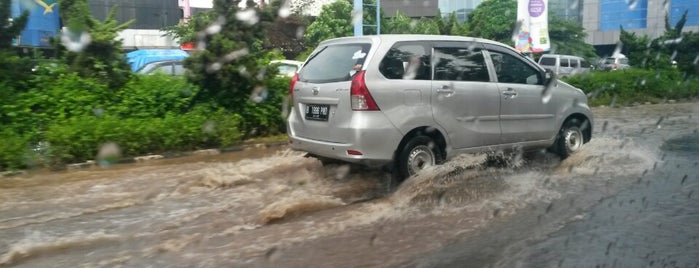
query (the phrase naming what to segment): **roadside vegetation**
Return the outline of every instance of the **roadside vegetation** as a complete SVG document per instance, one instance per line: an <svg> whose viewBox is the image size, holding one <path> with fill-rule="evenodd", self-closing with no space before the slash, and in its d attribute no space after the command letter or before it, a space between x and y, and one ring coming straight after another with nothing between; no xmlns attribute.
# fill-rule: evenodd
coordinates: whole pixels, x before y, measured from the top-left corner
<svg viewBox="0 0 699 268"><path fill-rule="evenodd" d="M250 139L263 140L283 134L289 78L278 76L275 68L269 68L268 62L273 59L305 59L318 43L326 39L352 35L352 1L341 0L325 6L317 18L305 16L302 12L311 1L296 2L296 6L285 7L280 0L262 8L239 10L235 1L215 0L213 10L196 14L186 23L165 28L167 33L179 39L181 43L193 42L198 48L185 62L188 72L186 78L161 75L138 76L130 71L119 40L115 39L118 31L132 22L117 23L114 12L103 22L91 17L86 0L60 0L62 16L68 30L64 37L54 40L55 47L44 55L39 52L21 52L12 46L12 41L24 27L27 15L0 22L0 63L0 171L39 167L61 167L66 163L95 159L105 145L117 144L119 151L108 159L112 161L121 157L231 146ZM652 40L623 32L624 51L639 68L625 71L592 74L567 78L568 82L585 90L591 97L592 105L628 104L695 97L699 91L696 63L697 34L682 34L675 26L662 39ZM399 13L381 16L382 34L405 33L473 36L509 43L516 14L516 0L488 0L469 15L467 24L459 22L455 14L443 17L413 19ZM592 46L584 42L585 35L582 26L552 16L550 27L554 53L578 55L591 60L595 55ZM363 14L366 25L375 24L375 11L366 6ZM10 0L0 0L0 18L10 16ZM677 59L677 67L642 59ZM82 34L90 34L90 42L81 41ZM364 34L373 34L375 29L366 26ZM494 17L488 14L505 14Z"/></svg>

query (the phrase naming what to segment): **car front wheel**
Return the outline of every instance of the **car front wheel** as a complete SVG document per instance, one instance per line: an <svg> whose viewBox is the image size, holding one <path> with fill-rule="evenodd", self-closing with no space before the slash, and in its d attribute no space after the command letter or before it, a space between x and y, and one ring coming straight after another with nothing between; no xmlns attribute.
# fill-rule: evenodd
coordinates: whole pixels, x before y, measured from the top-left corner
<svg viewBox="0 0 699 268"><path fill-rule="evenodd" d="M582 132L580 128L581 124L579 120L575 119L570 120L566 121L560 131L557 141L555 145L558 153L562 159L564 159L577 152L581 149L584 142L584 137Z"/></svg>

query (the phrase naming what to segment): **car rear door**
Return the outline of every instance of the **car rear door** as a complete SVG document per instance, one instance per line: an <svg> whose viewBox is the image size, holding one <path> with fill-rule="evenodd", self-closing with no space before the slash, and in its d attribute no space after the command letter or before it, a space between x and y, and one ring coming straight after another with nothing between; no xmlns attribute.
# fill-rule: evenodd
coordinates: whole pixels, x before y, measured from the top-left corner
<svg viewBox="0 0 699 268"><path fill-rule="evenodd" d="M500 46L485 44L490 59L489 66L490 70L496 74L501 103L500 107L501 143L512 143L545 140L551 138L555 130L555 107L547 101L551 98L544 93L544 72L533 63L514 51Z"/></svg>
<svg viewBox="0 0 699 268"><path fill-rule="evenodd" d="M342 143L347 142L349 138L345 130L352 119L352 112L350 98L350 89L352 77L363 64L371 48L371 39L354 39L344 43L332 43L320 47L311 55L298 75L298 80L292 92L294 108L292 114L297 119L290 122L290 130L298 137L322 141Z"/></svg>
<svg viewBox="0 0 699 268"><path fill-rule="evenodd" d="M482 45L475 42L436 42L433 48L433 67L432 95L431 99L434 118L441 127L446 130L453 147L457 149L493 145L500 142L500 124L499 120L500 104L500 99L497 85L491 81L485 59Z"/></svg>

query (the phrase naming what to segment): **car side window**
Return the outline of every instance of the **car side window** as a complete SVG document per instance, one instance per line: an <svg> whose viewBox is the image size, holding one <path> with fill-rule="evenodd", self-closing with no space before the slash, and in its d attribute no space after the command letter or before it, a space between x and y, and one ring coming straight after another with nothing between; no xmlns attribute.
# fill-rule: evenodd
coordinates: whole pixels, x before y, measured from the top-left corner
<svg viewBox="0 0 699 268"><path fill-rule="evenodd" d="M571 59L570 62L570 67L577 68L578 66L578 60L576 59Z"/></svg>
<svg viewBox="0 0 699 268"><path fill-rule="evenodd" d="M543 84L543 79L539 71L526 63L521 59L507 53L490 50L489 53L494 66L498 82L503 83L534 84L539 85Z"/></svg>
<svg viewBox="0 0 699 268"><path fill-rule="evenodd" d="M487 82L490 80L484 57L480 48L473 49L457 47L435 47L434 52L435 59L434 66L434 79L437 80L464 81Z"/></svg>
<svg viewBox="0 0 699 268"><path fill-rule="evenodd" d="M173 64L171 63L167 63L159 66L158 67L155 72L159 72L170 75L173 74Z"/></svg>
<svg viewBox="0 0 699 268"><path fill-rule="evenodd" d="M560 67L569 67L569 61L570 60L566 59L561 58L560 61Z"/></svg>
<svg viewBox="0 0 699 268"><path fill-rule="evenodd" d="M431 80L431 71L429 46L420 42L398 42L386 54L386 55L379 64L379 70L386 78L391 79L422 80Z"/></svg>

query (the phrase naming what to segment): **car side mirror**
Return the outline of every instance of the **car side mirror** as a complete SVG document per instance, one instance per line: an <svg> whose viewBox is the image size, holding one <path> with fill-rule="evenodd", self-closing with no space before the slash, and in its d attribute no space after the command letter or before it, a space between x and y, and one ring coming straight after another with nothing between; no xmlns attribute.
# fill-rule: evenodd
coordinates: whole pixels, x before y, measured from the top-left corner
<svg viewBox="0 0 699 268"><path fill-rule="evenodd" d="M550 70L549 69L545 69L544 77L545 77L544 81L544 85L548 87L550 86L554 86L556 85L555 83L557 80L556 74Z"/></svg>

